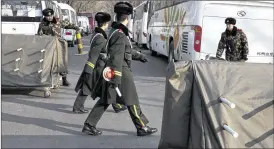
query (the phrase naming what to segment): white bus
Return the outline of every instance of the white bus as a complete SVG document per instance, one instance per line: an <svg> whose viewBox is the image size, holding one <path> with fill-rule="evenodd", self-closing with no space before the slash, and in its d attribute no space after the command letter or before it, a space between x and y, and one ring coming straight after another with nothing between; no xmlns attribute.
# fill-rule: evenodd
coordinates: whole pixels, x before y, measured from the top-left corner
<svg viewBox="0 0 274 149"><path fill-rule="evenodd" d="M149 4L151 4L147 1L144 1L138 6L134 8L133 26L133 40L139 45L146 46L147 42L147 36L148 18L148 12Z"/></svg>
<svg viewBox="0 0 274 149"><path fill-rule="evenodd" d="M75 10L69 5L64 3L58 3L58 4L61 8L62 14L62 18L63 20L68 19L71 24L79 25L78 24L77 19L77 15ZM70 29L64 29L63 34L62 32L62 37L68 42L68 46L70 47L74 47L76 39L76 30Z"/></svg>
<svg viewBox="0 0 274 149"><path fill-rule="evenodd" d="M169 57L169 61L173 60L205 60L207 56L216 56L217 47L221 36L221 33L225 31L226 27L224 22L226 17L231 17L236 18L237 21L236 26L244 31L248 39L249 49L248 62L263 63L273 63L273 2L259 1L197 1L175 0L171 0L169 1L152 1L152 6L149 12L151 18L148 29L148 44L152 55L156 55L158 53ZM223 56L225 55L225 50Z"/></svg>
<svg viewBox="0 0 274 149"><path fill-rule="evenodd" d="M35 1L31 1L9 0L1 0L1 5L2 9L1 10L2 34L18 34L33 35L37 34L38 29L39 25L43 18L42 11L43 9L47 8L51 8L57 12L57 8L53 1L43 1L39 0ZM58 13L55 13L56 16L58 16Z"/></svg>
<svg viewBox="0 0 274 149"><path fill-rule="evenodd" d="M128 25L129 34L129 38L130 36L131 41L133 41L133 20L134 14L130 15L129 14L128 19L129 21L127 27Z"/></svg>

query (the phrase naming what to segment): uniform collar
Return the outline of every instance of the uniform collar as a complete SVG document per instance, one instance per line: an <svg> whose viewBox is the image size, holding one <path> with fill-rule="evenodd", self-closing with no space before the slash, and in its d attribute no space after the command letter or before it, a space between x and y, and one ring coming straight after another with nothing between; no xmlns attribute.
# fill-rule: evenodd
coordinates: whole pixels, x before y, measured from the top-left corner
<svg viewBox="0 0 274 149"><path fill-rule="evenodd" d="M57 22L56 18L54 16L52 21L49 21L44 17L42 21L46 23L52 23L56 24Z"/></svg>
<svg viewBox="0 0 274 149"><path fill-rule="evenodd" d="M103 38L107 39L107 35L104 30L99 27L95 27L95 33L100 33L105 37Z"/></svg>
<svg viewBox="0 0 274 149"><path fill-rule="evenodd" d="M113 22L111 26L112 28L121 30L126 36L129 36L129 33L128 28L121 23L117 22Z"/></svg>
<svg viewBox="0 0 274 149"><path fill-rule="evenodd" d="M236 36L238 30L236 26L234 26L232 30L233 31L229 31L227 28L225 32L226 32L226 35L230 36L228 35Z"/></svg>

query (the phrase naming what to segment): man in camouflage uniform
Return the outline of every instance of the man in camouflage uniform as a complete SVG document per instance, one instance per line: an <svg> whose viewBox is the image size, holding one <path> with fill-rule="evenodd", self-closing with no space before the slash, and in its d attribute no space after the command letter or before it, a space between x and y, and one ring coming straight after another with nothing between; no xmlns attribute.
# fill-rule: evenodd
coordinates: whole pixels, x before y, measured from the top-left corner
<svg viewBox="0 0 274 149"><path fill-rule="evenodd" d="M54 11L52 9L48 8L47 8L42 11L43 14L45 16L42 21L39 25L38 31L37 34L40 35L48 35L55 36L59 37L59 38L61 42L65 42L66 47L67 46L67 42L61 38L61 28L70 29L74 29L77 31L79 31L79 27L78 27L74 25L69 23L68 20L60 21L62 22L57 21L55 17L52 15L54 15ZM67 80L67 72L60 73L61 77L62 75L63 85L65 86L69 86L70 84Z"/></svg>
<svg viewBox="0 0 274 149"><path fill-rule="evenodd" d="M236 19L232 18L226 18L225 21L226 26L227 24L227 29L222 33L221 38L219 42L218 48L217 50L216 57L220 59L223 53L224 49L226 49L225 58L228 61L246 61L248 60L247 56L249 52L247 38L244 32L240 29L239 29L235 26L236 22Z"/></svg>

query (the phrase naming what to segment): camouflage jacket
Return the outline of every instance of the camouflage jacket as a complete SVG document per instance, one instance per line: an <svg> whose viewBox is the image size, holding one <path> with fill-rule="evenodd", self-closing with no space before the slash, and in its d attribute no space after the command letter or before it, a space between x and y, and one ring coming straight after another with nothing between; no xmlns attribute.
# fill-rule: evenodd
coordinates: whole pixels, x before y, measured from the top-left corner
<svg viewBox="0 0 274 149"><path fill-rule="evenodd" d="M248 44L247 38L245 34L241 29L237 29L235 26L232 31L233 32L231 32L227 30L226 31L222 33L221 38L219 42L217 51L216 56L218 58L220 58L222 55L225 48L226 50L225 56L227 61L246 61L248 53L249 53Z"/></svg>
<svg viewBox="0 0 274 149"><path fill-rule="evenodd" d="M55 17L53 20L53 21L50 22L44 18L40 24L39 25L38 31L37 34L40 35L49 35L54 36L61 37L61 28L69 29L73 29L77 31L79 31L79 27L73 24L70 24L69 21L65 20L63 20L60 22L56 21Z"/></svg>

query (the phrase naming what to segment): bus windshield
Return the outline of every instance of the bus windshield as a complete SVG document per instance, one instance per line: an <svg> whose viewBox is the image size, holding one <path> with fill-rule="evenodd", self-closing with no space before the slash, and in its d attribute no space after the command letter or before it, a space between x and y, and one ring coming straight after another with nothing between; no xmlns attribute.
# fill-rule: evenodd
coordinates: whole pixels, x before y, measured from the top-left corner
<svg viewBox="0 0 274 149"><path fill-rule="evenodd" d="M43 16L42 15L42 8L41 1L29 1L11 0L2 0L1 3L1 18L3 22L7 21L16 22L39 22Z"/></svg>

